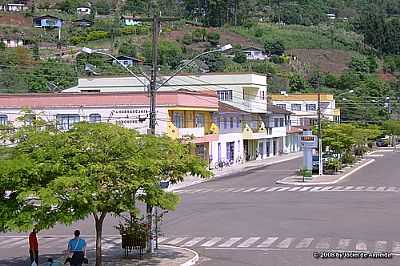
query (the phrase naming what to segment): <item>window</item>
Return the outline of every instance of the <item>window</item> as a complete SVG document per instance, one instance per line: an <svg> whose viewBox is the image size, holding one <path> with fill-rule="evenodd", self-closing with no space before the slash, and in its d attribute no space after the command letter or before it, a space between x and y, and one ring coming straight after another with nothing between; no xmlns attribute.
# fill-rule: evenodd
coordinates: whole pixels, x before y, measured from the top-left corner
<svg viewBox="0 0 400 266"><path fill-rule="evenodd" d="M274 118L274 127L279 127L279 118Z"/></svg>
<svg viewBox="0 0 400 266"><path fill-rule="evenodd" d="M224 117L224 129L228 128L227 127L227 119L228 118Z"/></svg>
<svg viewBox="0 0 400 266"><path fill-rule="evenodd" d="M261 97L264 101L265 97L265 92L263 90L261 93Z"/></svg>
<svg viewBox="0 0 400 266"><path fill-rule="evenodd" d="M204 114L202 113L196 113L195 120L195 126L196 128L203 127L204 127Z"/></svg>
<svg viewBox="0 0 400 266"><path fill-rule="evenodd" d="M277 104L276 106L282 109L286 110L286 104Z"/></svg>
<svg viewBox="0 0 400 266"><path fill-rule="evenodd" d="M183 114L178 112L174 112L173 115L173 124L178 128L182 128L183 126Z"/></svg>
<svg viewBox="0 0 400 266"><path fill-rule="evenodd" d="M221 161L221 143L218 143L218 162Z"/></svg>
<svg viewBox="0 0 400 266"><path fill-rule="evenodd" d="M219 90L218 92L217 90L218 98L219 100L224 101L232 101L232 90Z"/></svg>
<svg viewBox="0 0 400 266"><path fill-rule="evenodd" d="M61 130L68 130L72 128L73 124L78 123L80 120L80 116L77 114L60 114L56 116L56 117L58 128Z"/></svg>
<svg viewBox="0 0 400 266"><path fill-rule="evenodd" d="M239 124L241 124L240 117L237 117L236 120L236 127L239 128L240 128L241 125Z"/></svg>
<svg viewBox="0 0 400 266"><path fill-rule="evenodd" d="M279 121L279 125L280 127L284 127L284 118L280 118Z"/></svg>
<svg viewBox="0 0 400 266"><path fill-rule="evenodd" d="M232 117L230 117L230 128L233 128L234 126L234 120L233 122L234 118Z"/></svg>
<svg viewBox="0 0 400 266"><path fill-rule="evenodd" d="M90 114L89 117L89 122L92 123L96 123L101 122L101 115L96 113L94 114Z"/></svg>
<svg viewBox="0 0 400 266"><path fill-rule="evenodd" d="M291 110L294 111L301 111L301 104L291 104Z"/></svg>
<svg viewBox="0 0 400 266"><path fill-rule="evenodd" d="M306 104L306 111L316 111L316 104Z"/></svg>
<svg viewBox="0 0 400 266"><path fill-rule="evenodd" d="M8 119L7 115L1 114L0 117L0 125L6 125L8 121Z"/></svg>

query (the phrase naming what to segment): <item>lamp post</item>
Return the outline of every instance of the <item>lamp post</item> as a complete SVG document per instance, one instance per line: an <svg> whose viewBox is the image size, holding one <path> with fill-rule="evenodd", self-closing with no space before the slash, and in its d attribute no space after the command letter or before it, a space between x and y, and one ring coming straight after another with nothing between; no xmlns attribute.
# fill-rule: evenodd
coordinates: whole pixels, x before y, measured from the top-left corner
<svg viewBox="0 0 400 266"><path fill-rule="evenodd" d="M180 73L185 67L189 65L195 60L205 55L218 52L223 52L228 50L232 48L232 45L230 44L225 45L217 49L204 52L192 58L192 59L181 66L170 76L164 81L157 85L156 78L157 78L158 62L157 46L159 30L159 20L155 15L153 23L153 46L152 55L153 61L152 72L150 77L142 71L141 73L146 80L147 80L148 84L144 81L130 69L124 65L114 56L110 54L84 47L81 51L88 54L98 54L102 55L107 56L113 59L120 65L129 73L136 78L139 82L143 84L145 88L149 88L150 98L150 107L149 130L149 134L155 134L156 124L156 94L157 90L163 86L174 77ZM148 248L147 253L154 253L154 245L153 241L154 237L153 226L153 206L148 204L146 207L148 228L149 232L148 244Z"/></svg>

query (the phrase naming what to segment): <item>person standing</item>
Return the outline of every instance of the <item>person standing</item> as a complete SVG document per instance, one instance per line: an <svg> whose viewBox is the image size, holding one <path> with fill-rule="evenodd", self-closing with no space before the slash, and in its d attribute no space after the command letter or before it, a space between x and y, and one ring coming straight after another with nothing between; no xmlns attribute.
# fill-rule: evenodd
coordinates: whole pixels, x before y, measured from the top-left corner
<svg viewBox="0 0 400 266"><path fill-rule="evenodd" d="M86 242L85 240L80 238L80 232L79 230L75 230L74 234L74 238L69 241L68 246L68 252L73 255L72 256L70 260L70 265L73 266L82 266L83 262L85 261L86 253Z"/></svg>
<svg viewBox="0 0 400 266"><path fill-rule="evenodd" d="M29 249L31 265L34 261L37 265L39 264L38 259L38 253L39 253L38 249L37 230L38 229L33 229L31 233L29 235Z"/></svg>

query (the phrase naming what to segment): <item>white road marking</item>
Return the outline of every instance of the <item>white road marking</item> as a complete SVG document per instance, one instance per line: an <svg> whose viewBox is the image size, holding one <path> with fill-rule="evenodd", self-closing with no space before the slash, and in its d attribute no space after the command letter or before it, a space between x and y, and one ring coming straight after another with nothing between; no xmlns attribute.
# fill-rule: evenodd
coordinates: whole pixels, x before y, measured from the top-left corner
<svg viewBox="0 0 400 266"><path fill-rule="evenodd" d="M350 190L354 188L354 186L347 186L343 189L346 190Z"/></svg>
<svg viewBox="0 0 400 266"><path fill-rule="evenodd" d="M358 251L367 251L367 244L364 242L360 240L358 240L356 244L355 250L356 249Z"/></svg>
<svg viewBox="0 0 400 266"><path fill-rule="evenodd" d="M338 186L334 187L331 191L337 191L343 189L343 186Z"/></svg>
<svg viewBox="0 0 400 266"><path fill-rule="evenodd" d="M254 187L243 191L244 192L248 192L258 189L258 187Z"/></svg>
<svg viewBox="0 0 400 266"><path fill-rule="evenodd" d="M295 187L288 190L289 191L296 191L300 189L302 187Z"/></svg>
<svg viewBox="0 0 400 266"><path fill-rule="evenodd" d="M314 192L319 191L319 189L323 188L321 187L314 187L308 192Z"/></svg>
<svg viewBox="0 0 400 266"><path fill-rule="evenodd" d="M7 248L19 246L27 243L28 239L24 238L23 239L19 239L18 241L11 243L10 242L7 246Z"/></svg>
<svg viewBox="0 0 400 266"><path fill-rule="evenodd" d="M217 246L220 247L230 247L234 244L242 239L242 237L235 237L231 238L225 242Z"/></svg>
<svg viewBox="0 0 400 266"><path fill-rule="evenodd" d="M312 187L305 187L299 190L300 191L306 191L310 189Z"/></svg>
<svg viewBox="0 0 400 266"><path fill-rule="evenodd" d="M234 193L242 191L246 189L247 188L241 188L237 189L231 191L234 192Z"/></svg>
<svg viewBox="0 0 400 266"><path fill-rule="evenodd" d="M279 237L268 237L267 239L257 246L257 247L266 248L270 247L278 238Z"/></svg>
<svg viewBox="0 0 400 266"><path fill-rule="evenodd" d="M266 192L270 192L275 191L284 187L273 187L267 190L266 191Z"/></svg>
<svg viewBox="0 0 400 266"><path fill-rule="evenodd" d="M238 247L249 247L260 239L260 237L250 237L250 238L246 240L237 246Z"/></svg>
<svg viewBox="0 0 400 266"><path fill-rule="evenodd" d="M227 192L231 192L236 188L229 188L225 191Z"/></svg>
<svg viewBox="0 0 400 266"><path fill-rule="evenodd" d="M195 245L205 239L205 237L196 237L191 240L187 242L182 245L184 247L191 247Z"/></svg>
<svg viewBox="0 0 400 266"><path fill-rule="evenodd" d="M9 237L11 238L8 238L2 241L0 241L0 248L7 248L7 246L6 245L11 243L14 242L18 241L18 243L21 239L21 238L25 240L26 241L28 241L28 239L24 237L19 237L15 238Z"/></svg>
<svg viewBox="0 0 400 266"><path fill-rule="evenodd" d="M329 243L331 239L329 238L322 238L317 244L315 247L315 248L320 249L327 249L331 246L330 245Z"/></svg>
<svg viewBox="0 0 400 266"><path fill-rule="evenodd" d="M158 243L160 243L165 241L169 238L165 237L158 237Z"/></svg>
<svg viewBox="0 0 400 266"><path fill-rule="evenodd" d="M201 245L203 247L210 247L214 245L218 242L222 240L224 238L219 237L215 237L211 239Z"/></svg>
<svg viewBox="0 0 400 266"><path fill-rule="evenodd" d="M313 242L314 238L304 238L294 247L297 248L308 248L311 244Z"/></svg>
<svg viewBox="0 0 400 266"><path fill-rule="evenodd" d="M379 187L375 190L378 191L385 191L386 186L385 188L385 186L380 186L382 187Z"/></svg>
<svg viewBox="0 0 400 266"><path fill-rule="evenodd" d="M361 190L362 190L366 187L364 186L358 186L354 189L358 191Z"/></svg>
<svg viewBox="0 0 400 266"><path fill-rule="evenodd" d="M331 189L332 188L334 187L332 186L325 186L327 187L323 187L320 191L327 191Z"/></svg>
<svg viewBox="0 0 400 266"><path fill-rule="evenodd" d="M381 252L386 251L387 241L377 241L375 244L375 251L377 251Z"/></svg>
<svg viewBox="0 0 400 266"><path fill-rule="evenodd" d="M204 193L209 192L215 190L213 189L204 189L198 192L200 193Z"/></svg>
<svg viewBox="0 0 400 266"><path fill-rule="evenodd" d="M365 190L368 191L376 191L374 189L376 188L374 187L369 187Z"/></svg>
<svg viewBox="0 0 400 266"><path fill-rule="evenodd" d="M259 189L258 189L253 192L260 192L265 190L270 187L264 187Z"/></svg>
<svg viewBox="0 0 400 266"><path fill-rule="evenodd" d="M353 239L340 239L338 243L337 249L342 250L346 250L349 246L352 240Z"/></svg>
<svg viewBox="0 0 400 266"><path fill-rule="evenodd" d="M277 245L276 247L279 248L288 248L294 239L293 237L289 237L285 239L278 244Z"/></svg>
<svg viewBox="0 0 400 266"><path fill-rule="evenodd" d="M175 238L175 239L168 242L168 244L173 245L175 245L185 240L186 239L188 238L186 237L177 237L179 238Z"/></svg>
<svg viewBox="0 0 400 266"><path fill-rule="evenodd" d="M291 188L292 187L284 187L279 189L276 191L280 191L279 192L287 190Z"/></svg>
<svg viewBox="0 0 400 266"><path fill-rule="evenodd" d="M392 246L392 252L395 253L400 253L400 242L396 241L393 241Z"/></svg>
<svg viewBox="0 0 400 266"><path fill-rule="evenodd" d="M394 187L390 187L385 191L390 192L399 192L398 188Z"/></svg>

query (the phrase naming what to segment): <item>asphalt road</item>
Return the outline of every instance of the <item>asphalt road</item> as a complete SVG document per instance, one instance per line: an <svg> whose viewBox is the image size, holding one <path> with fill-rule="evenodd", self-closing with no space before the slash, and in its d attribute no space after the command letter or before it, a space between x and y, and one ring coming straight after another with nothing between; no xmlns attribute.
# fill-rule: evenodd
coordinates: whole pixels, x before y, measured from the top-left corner
<svg viewBox="0 0 400 266"><path fill-rule="evenodd" d="M245 265L282 266L345 265L400 265L400 237L398 227L400 216L397 210L400 202L400 153L382 152L374 156L375 162L354 173L340 183L329 186L299 187L274 184L276 180L293 174L301 165L301 158L241 174L237 174L185 188L180 191L182 202L175 212L168 213L160 228L165 235L161 243L187 247L197 251L200 255L200 265L209 266L240 266ZM74 229L79 228L83 234L92 236L94 232L92 219L88 219L68 227L58 226L41 234L41 238L42 254L60 252ZM25 234L18 240L11 241L17 234L0 235L0 265L19 265L13 257L24 256L27 250ZM320 259L313 258L313 253L318 251L354 251L365 254L372 251L393 252L392 259ZM114 218L108 217L103 233L108 237L106 246L112 246L113 242L112 236L118 234L113 226L117 223ZM6 237L11 237L7 243Z"/></svg>

